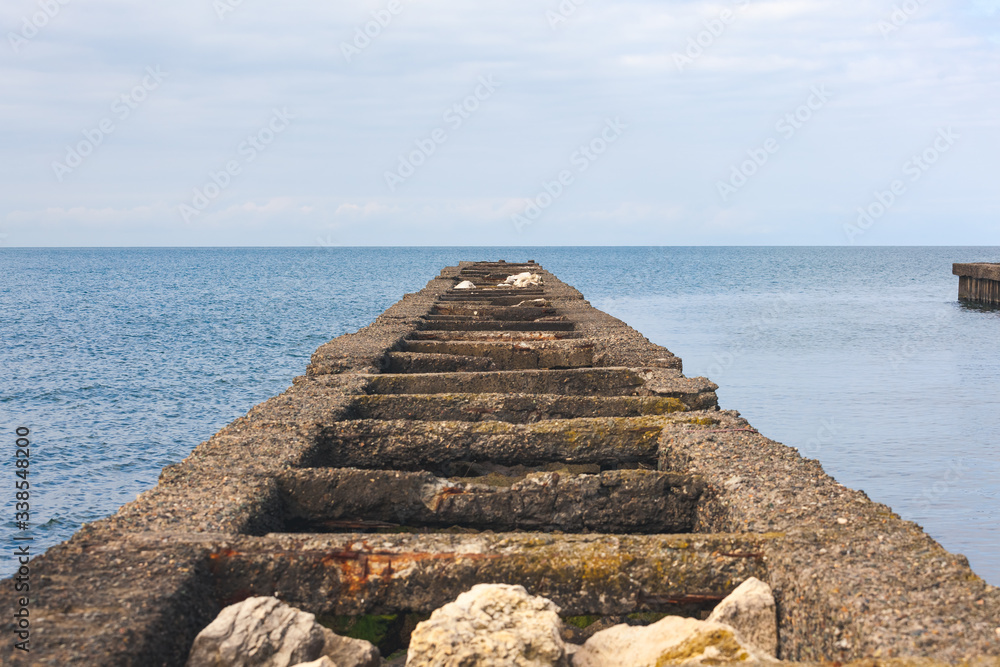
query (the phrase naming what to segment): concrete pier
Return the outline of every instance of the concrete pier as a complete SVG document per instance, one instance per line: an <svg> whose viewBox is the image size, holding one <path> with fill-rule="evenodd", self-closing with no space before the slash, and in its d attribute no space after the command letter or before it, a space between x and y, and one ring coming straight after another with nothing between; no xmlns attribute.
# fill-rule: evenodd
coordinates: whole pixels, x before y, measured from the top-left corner
<svg viewBox="0 0 1000 667"><path fill-rule="evenodd" d="M990 305L1000 305L1000 263L954 263L953 268L953 274L960 277L958 299Z"/></svg>
<svg viewBox="0 0 1000 667"><path fill-rule="evenodd" d="M566 615L612 619L664 614L702 616L751 575L770 584L778 602L780 659L807 663L897 659L896 664L1000 664L1000 591L979 579L962 556L948 552L915 525L828 476L819 463L759 433L735 412L718 409L714 383L684 376L680 359L585 301L580 293L534 263L477 262L446 268L420 292L407 295L360 332L339 337L317 349L307 370L286 392L257 406L162 472L158 486L30 562L31 653L0 648L0 663L14 665L182 666L195 636L227 605L254 595L274 596L318 616L423 616L478 583L517 583L556 602ZM8 639L16 635L14 581L5 580L0 627ZM544 285L520 289L495 286L522 270L542 275ZM454 290L465 279L477 289Z"/></svg>

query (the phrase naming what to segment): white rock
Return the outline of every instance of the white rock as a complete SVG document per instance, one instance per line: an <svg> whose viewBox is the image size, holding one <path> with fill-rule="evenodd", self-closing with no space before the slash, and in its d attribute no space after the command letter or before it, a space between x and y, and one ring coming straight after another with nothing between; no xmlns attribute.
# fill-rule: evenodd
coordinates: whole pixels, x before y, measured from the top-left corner
<svg viewBox="0 0 1000 667"><path fill-rule="evenodd" d="M316 660L311 662L305 663L300 663L293 667L337 667L339 666L328 657L324 656Z"/></svg>
<svg viewBox="0 0 1000 667"><path fill-rule="evenodd" d="M329 662L325 667L379 667L381 659L377 649L368 642L341 637L316 622L314 615L291 607L272 597L253 597L223 609L219 616L196 637L186 667L286 667L315 662L326 655Z"/></svg>
<svg viewBox="0 0 1000 667"><path fill-rule="evenodd" d="M319 658L325 642L323 628L315 622L315 615L299 611L271 597L253 597L223 609L219 616L196 637L187 663L187 667L241 667L246 666L287 667Z"/></svg>
<svg viewBox="0 0 1000 667"><path fill-rule="evenodd" d="M525 272L519 274L508 276L503 284L502 282L497 286L511 286L517 288L521 288L543 284L543 277L539 274L533 274L529 272Z"/></svg>
<svg viewBox="0 0 1000 667"><path fill-rule="evenodd" d="M771 656L777 656L778 642L776 608L771 588L765 583L751 576L738 587L715 608L707 620L711 622L723 623L736 629L742 638L756 649Z"/></svg>
<svg viewBox="0 0 1000 667"><path fill-rule="evenodd" d="M573 667L664 667L670 665L719 665L760 662L773 662L772 658L756 651L740 638L735 629L723 624L669 615L649 627L618 625L594 634L573 657Z"/></svg>
<svg viewBox="0 0 1000 667"><path fill-rule="evenodd" d="M522 586L480 584L433 613L430 619L417 625L412 635L408 651L406 667L461 667L474 665L478 667L566 667L570 665L566 646L560 637L561 621L558 616L559 608L549 600L529 595Z"/></svg>
<svg viewBox="0 0 1000 667"><path fill-rule="evenodd" d="M472 281L465 280L456 285L453 289L459 289L464 290L471 289L475 289L475 285Z"/></svg>
<svg viewBox="0 0 1000 667"><path fill-rule="evenodd" d="M340 636L324 627L325 643L321 655L329 658L336 667L379 667L382 663L381 655L376 647L368 641Z"/></svg>

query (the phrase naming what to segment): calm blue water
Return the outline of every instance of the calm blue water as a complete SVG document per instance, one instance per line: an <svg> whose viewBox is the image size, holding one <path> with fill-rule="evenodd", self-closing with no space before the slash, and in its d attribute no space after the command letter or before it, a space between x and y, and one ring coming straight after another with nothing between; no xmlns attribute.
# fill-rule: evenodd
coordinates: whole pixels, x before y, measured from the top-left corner
<svg viewBox="0 0 1000 667"><path fill-rule="evenodd" d="M6 449L0 474L1 540L12 543L14 429L22 424L32 428L32 530L37 550L68 538L82 523L106 516L156 482L159 471L257 403L284 390L303 371L313 350L328 339L363 326L406 293L418 290L443 267L464 259L536 260L581 291L597 307L619 317L684 359L688 375L707 375L719 384L722 407L740 410L760 431L822 461L828 473L920 524L952 551L964 553L985 580L1000 585L1000 311L966 308L956 302L957 280L949 271L954 261L1000 261L1000 248L751 248L81 249L0 249L0 441Z"/></svg>

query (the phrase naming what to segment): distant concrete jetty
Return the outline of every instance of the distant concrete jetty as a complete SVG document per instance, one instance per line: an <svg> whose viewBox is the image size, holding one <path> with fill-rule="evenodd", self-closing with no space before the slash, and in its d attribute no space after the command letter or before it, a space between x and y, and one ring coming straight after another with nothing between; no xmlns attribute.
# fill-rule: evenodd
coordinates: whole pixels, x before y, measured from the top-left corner
<svg viewBox="0 0 1000 667"><path fill-rule="evenodd" d="M752 577L769 584L777 601L778 657L785 661L904 665L1000 664L1000 590L983 582L961 555L951 554L914 524L827 475L819 463L759 433L736 412L720 410L711 381L684 376L680 359L584 300L582 294L533 263L467 262L444 270L418 293L406 295L367 327L324 344L289 390L257 406L162 472L157 486L24 566L31 592L15 594L15 579L0 582L0 626L8 642L0 651L2 665L184 666L195 637L228 605L255 596L271 596L322 619L397 623L392 653L410 641L405 629L479 583L518 584L558 605L564 616L596 622L646 621L660 613L704 618L719 602ZM11 647L30 624L30 654Z"/></svg>
<svg viewBox="0 0 1000 667"><path fill-rule="evenodd" d="M953 274L959 276L959 299L990 305L1000 305L1000 263L954 263L953 268Z"/></svg>

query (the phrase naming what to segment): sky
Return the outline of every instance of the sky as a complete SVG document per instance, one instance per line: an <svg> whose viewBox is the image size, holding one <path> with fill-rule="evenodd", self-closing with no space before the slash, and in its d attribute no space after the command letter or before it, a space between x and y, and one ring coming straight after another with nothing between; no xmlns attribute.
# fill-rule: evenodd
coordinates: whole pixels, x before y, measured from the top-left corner
<svg viewBox="0 0 1000 667"><path fill-rule="evenodd" d="M444 0L369 0L349 2L234 0L5 0L0 7L0 243L7 246L707 245L1000 245L1000 0L755 0L691 1L507 0L497 3Z"/></svg>

